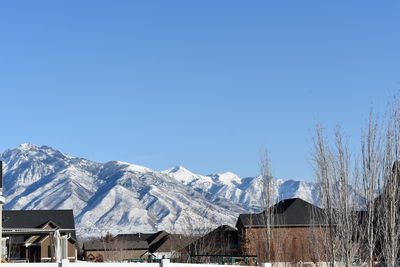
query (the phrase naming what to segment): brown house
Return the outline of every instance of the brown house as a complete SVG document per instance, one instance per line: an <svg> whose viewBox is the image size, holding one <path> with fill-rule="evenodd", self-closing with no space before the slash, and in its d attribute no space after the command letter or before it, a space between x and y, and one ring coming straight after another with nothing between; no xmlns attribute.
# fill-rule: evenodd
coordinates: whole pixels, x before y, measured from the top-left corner
<svg viewBox="0 0 400 267"><path fill-rule="evenodd" d="M187 246L186 249L189 254L193 256L196 255L238 255L238 233L236 229L227 225L222 225L203 236L197 239Z"/></svg>
<svg viewBox="0 0 400 267"><path fill-rule="evenodd" d="M83 247L85 261L112 261L135 260L152 258L149 253L152 247L162 246L160 245L167 240L168 233L163 231L153 233L120 234L108 240L100 240L84 242Z"/></svg>
<svg viewBox="0 0 400 267"><path fill-rule="evenodd" d="M107 261L120 261L127 260L138 259L147 251L148 247L148 243L145 241L118 241L114 240L108 242L104 241L92 241L84 242L83 247L84 255L84 259L88 261L100 262Z"/></svg>
<svg viewBox="0 0 400 267"><path fill-rule="evenodd" d="M161 259L165 258L169 259L173 261L181 261L187 254L184 248L193 241L196 239L194 238L179 234L168 234L163 236L158 240L150 244L148 252L144 255L142 257L153 259Z"/></svg>
<svg viewBox="0 0 400 267"><path fill-rule="evenodd" d="M236 226L238 230L239 244L241 254L255 254L261 262L314 262L323 261L325 257L325 245L323 242L323 235L327 229L323 219L323 210L299 198L294 198L281 201L267 210L258 214L241 214L238 219Z"/></svg>
<svg viewBox="0 0 400 267"><path fill-rule="evenodd" d="M257 265L257 256L253 254L241 254L238 244L238 231L233 227L226 225L222 225L203 236L197 239L184 248L183 253L187 256L186 262L197 263L211 263L228 264L251 265Z"/></svg>
<svg viewBox="0 0 400 267"><path fill-rule="evenodd" d="M8 211L3 211L3 237L6 237L7 253L7 258L11 261L42 262L55 261L55 241L54 236L55 230L58 230L62 236L67 236L67 254L69 260L75 261L77 256L75 225L72 210L10 210Z"/></svg>

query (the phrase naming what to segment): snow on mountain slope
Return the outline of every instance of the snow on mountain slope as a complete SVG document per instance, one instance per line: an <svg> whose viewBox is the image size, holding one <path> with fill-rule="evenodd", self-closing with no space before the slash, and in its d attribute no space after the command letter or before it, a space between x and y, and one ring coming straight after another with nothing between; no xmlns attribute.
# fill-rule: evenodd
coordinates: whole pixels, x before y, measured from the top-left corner
<svg viewBox="0 0 400 267"><path fill-rule="evenodd" d="M109 232L113 233L146 232L160 230L184 232L193 227L214 227L221 224L234 225L239 213L261 211L264 206L262 198L262 180L260 176L243 178L229 172L212 175L202 175L193 173L181 166L158 172L145 167L119 161L112 161L105 163L97 163L84 159L73 157L46 146L39 146L31 144L23 144L16 148L7 150L0 154L0 159L4 161L4 194L6 198L5 209L74 209L78 233L83 236L100 235ZM276 200L294 197L300 197L310 202L316 202L316 184L290 180L274 179Z"/></svg>
<svg viewBox="0 0 400 267"><path fill-rule="evenodd" d="M154 172L149 172L143 173L132 168L127 164L120 164L116 162L110 162L105 165L118 165L116 166L107 166L104 171L108 172L108 168L113 169L114 175L110 176L106 173L100 173L100 176L107 177L106 182L99 188L98 193L88 201L87 205L77 217L77 223L89 234L88 230L93 229L93 225L98 228L109 225L129 232L136 231L139 225L145 231L153 231L161 229L173 229L180 232L184 230L185 225L175 222L178 222L182 213L189 213L191 217L200 217L207 204L212 211L211 216L207 218L211 225L218 225L214 218L219 218L225 221L234 222L235 217L231 211L228 211L204 199L201 194L182 184L176 182L176 180L165 174Z"/></svg>
<svg viewBox="0 0 400 267"><path fill-rule="evenodd" d="M7 200L4 208L23 209L53 209L67 207L69 203L79 208L82 208L91 195L97 191L95 176L101 166L102 165L83 159L74 158L45 146L41 147L29 144L24 144L13 150L8 150L1 154L1 158L5 162L4 167L4 194Z"/></svg>
<svg viewBox="0 0 400 267"><path fill-rule="evenodd" d="M182 166L177 166L160 172L166 174L167 174L183 184L193 187L193 186L198 187L205 189L207 188L208 189L212 186L213 182L212 178L208 176L193 173L188 170Z"/></svg>
<svg viewBox="0 0 400 267"><path fill-rule="evenodd" d="M206 176L193 173L181 166L162 171L173 177L178 181L193 188L194 190L204 193L206 198L215 203L221 202L223 200L227 200L231 203L236 205L248 211L254 212L258 212L262 210L264 206L262 197L263 193L263 182L261 176L242 178L235 174L230 172ZM317 184L298 180L273 179L273 188L274 198L276 202L283 199L298 197L303 199L311 203L318 203L317 189Z"/></svg>

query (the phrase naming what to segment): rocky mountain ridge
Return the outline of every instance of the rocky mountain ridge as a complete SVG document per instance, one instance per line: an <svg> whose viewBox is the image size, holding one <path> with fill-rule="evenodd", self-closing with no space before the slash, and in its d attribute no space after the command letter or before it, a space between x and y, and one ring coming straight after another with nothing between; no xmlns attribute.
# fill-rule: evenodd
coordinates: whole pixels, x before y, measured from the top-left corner
<svg viewBox="0 0 400 267"><path fill-rule="evenodd" d="M234 225L239 213L258 212L263 209L262 192L262 180L260 176L242 178L235 174L229 172L211 175L202 175L193 173L181 166L159 172L146 167L118 161L99 163L71 156L47 146L39 146L32 144L23 144L16 148L7 150L0 154L0 159L4 161L4 186L3 193L6 198L5 209L73 209L77 226L78 234L82 236L103 235L108 232L113 233L148 232L159 230L185 233L197 229L210 228L222 224ZM273 179L276 200L299 197L312 203L318 204L317 191L318 185L310 182L280 179Z"/></svg>

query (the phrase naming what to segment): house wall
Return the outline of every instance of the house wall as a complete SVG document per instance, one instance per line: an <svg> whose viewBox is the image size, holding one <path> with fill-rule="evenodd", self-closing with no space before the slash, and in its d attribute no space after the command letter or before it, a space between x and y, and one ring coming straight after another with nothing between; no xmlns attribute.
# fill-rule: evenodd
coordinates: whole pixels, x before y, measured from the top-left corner
<svg viewBox="0 0 400 267"><path fill-rule="evenodd" d="M51 256L50 254L49 256L48 249L49 251L48 247L52 244L50 242L50 238L46 238L41 244L41 258L50 258Z"/></svg>
<svg viewBox="0 0 400 267"><path fill-rule="evenodd" d="M168 259L172 259L179 258L181 257L181 253L176 251L172 251L174 252L153 252L154 257L151 258L158 259L164 259L164 258Z"/></svg>
<svg viewBox="0 0 400 267"><path fill-rule="evenodd" d="M185 252L194 255L214 254L227 255L238 255L238 232L235 230L224 230L223 226L216 229L202 237L194 241L188 246L185 248Z"/></svg>
<svg viewBox="0 0 400 267"><path fill-rule="evenodd" d="M76 259L77 255L77 250L76 245L70 242L68 242L68 258L70 259L72 258L76 260L77 258Z"/></svg>
<svg viewBox="0 0 400 267"><path fill-rule="evenodd" d="M257 255L260 262L317 262L325 260L325 243L323 243L325 230L324 228L302 227L295 227L291 228L271 228L271 239L270 252L269 254L266 247L267 231L265 228L253 228L239 229L239 244L241 254L250 255Z"/></svg>
<svg viewBox="0 0 400 267"><path fill-rule="evenodd" d="M148 250L116 250L114 251L85 251L85 260L86 258L87 260L90 255L95 258L102 257L104 261L121 261L125 259L140 259L140 256L144 254Z"/></svg>
<svg viewBox="0 0 400 267"><path fill-rule="evenodd" d="M41 242L41 258L44 259L50 259L51 257L51 255L49 255L49 246L51 246L51 239L48 237ZM68 258L76 260L76 246L72 242L68 241ZM53 256L54 258L54 255Z"/></svg>

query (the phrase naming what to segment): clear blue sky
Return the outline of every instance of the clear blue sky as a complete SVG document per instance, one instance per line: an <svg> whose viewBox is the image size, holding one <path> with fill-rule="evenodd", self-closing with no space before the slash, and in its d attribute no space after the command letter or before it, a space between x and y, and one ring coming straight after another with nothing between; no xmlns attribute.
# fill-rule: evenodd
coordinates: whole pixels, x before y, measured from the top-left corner
<svg viewBox="0 0 400 267"><path fill-rule="evenodd" d="M221 0L183 1L9 1L0 2L0 101L1 115L0 152L26 142L54 147L69 154L97 161L120 160L143 165L158 170L180 164L195 172L204 174L231 171L243 176L257 175L260 150L270 148L275 176L313 180L310 156L314 124L319 122L332 129L339 121L356 144L371 106L383 112L388 101L400 88L400 1L225 1Z"/></svg>

